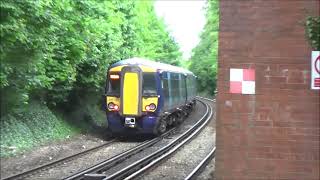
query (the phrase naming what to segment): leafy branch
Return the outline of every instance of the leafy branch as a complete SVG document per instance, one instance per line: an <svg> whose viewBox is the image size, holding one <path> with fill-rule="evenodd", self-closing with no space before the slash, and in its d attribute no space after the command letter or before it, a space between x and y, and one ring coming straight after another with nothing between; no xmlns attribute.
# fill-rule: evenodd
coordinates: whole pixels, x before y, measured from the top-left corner
<svg viewBox="0 0 320 180"><path fill-rule="evenodd" d="M316 50L320 50L320 17L314 17L311 16L307 17L305 25L305 30L307 38L308 39L311 46L313 48Z"/></svg>

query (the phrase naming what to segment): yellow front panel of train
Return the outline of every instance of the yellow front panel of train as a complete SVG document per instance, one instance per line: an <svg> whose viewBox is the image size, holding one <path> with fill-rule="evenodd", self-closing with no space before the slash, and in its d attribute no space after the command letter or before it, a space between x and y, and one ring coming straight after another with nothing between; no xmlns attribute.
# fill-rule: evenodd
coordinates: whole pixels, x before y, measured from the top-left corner
<svg viewBox="0 0 320 180"><path fill-rule="evenodd" d="M146 106L152 104L152 103L156 105L156 108L154 110L150 110L148 111L153 112L157 109L158 103L158 97L143 97L142 102L142 107L143 111L147 111L145 109Z"/></svg>
<svg viewBox="0 0 320 180"><path fill-rule="evenodd" d="M118 97L111 96L107 96L106 98L106 102L107 106L109 103L112 103L119 106L117 107L120 107L120 98ZM112 109L107 108L110 110Z"/></svg>
<svg viewBox="0 0 320 180"><path fill-rule="evenodd" d="M138 115L139 111L138 107L139 101L139 78L138 73L128 72L126 74L125 72L123 83L123 106L122 104L123 111L122 111L124 115Z"/></svg>

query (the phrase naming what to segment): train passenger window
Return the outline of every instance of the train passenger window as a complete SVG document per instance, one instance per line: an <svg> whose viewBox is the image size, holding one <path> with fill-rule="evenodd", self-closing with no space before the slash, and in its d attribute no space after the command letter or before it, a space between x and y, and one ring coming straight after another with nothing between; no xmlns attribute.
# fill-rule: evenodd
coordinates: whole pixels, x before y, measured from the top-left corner
<svg viewBox="0 0 320 180"><path fill-rule="evenodd" d="M179 89L179 74L175 73L171 73L171 75L170 79L171 83L172 97L171 96L173 103L173 105L178 105L179 103L180 96Z"/></svg>
<svg viewBox="0 0 320 180"><path fill-rule="evenodd" d="M143 96L152 96L157 95L156 84L155 73L144 73L143 76L143 82L142 86L143 92Z"/></svg>
<svg viewBox="0 0 320 180"><path fill-rule="evenodd" d="M169 83L168 79L163 78L162 80L163 86L162 88L164 97L164 107L165 109L169 109L170 108L169 99L170 98L169 91Z"/></svg>
<svg viewBox="0 0 320 180"><path fill-rule="evenodd" d="M110 75L110 77L108 79L109 83L108 84L108 90L107 94L114 95L120 95L120 77L116 75ZM117 76L118 78L115 77Z"/></svg>
<svg viewBox="0 0 320 180"><path fill-rule="evenodd" d="M187 94L186 89L186 79L185 75L181 75L181 77L180 84L181 82L180 86L180 90L181 102L182 102L184 103L186 99L186 92Z"/></svg>

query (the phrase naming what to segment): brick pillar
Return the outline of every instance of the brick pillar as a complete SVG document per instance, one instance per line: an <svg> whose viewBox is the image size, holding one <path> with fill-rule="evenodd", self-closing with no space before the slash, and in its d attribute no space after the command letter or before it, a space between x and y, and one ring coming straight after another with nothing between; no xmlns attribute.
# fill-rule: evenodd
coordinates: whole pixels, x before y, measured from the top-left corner
<svg viewBox="0 0 320 180"><path fill-rule="evenodd" d="M303 23L308 15L319 15L319 0L220 0L220 20L218 76L217 121L217 136L216 179L300 179L319 179L319 157L320 101L319 90L310 90L310 82L311 50L305 38ZM229 68L254 68L256 73L256 95L229 94Z"/></svg>

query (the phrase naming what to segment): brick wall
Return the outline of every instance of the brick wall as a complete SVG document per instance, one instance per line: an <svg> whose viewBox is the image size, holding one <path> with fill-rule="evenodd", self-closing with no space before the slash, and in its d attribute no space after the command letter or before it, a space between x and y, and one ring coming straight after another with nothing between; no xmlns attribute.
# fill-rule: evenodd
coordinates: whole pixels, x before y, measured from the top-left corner
<svg viewBox="0 0 320 180"><path fill-rule="evenodd" d="M311 49L305 39L303 23L307 15L319 15L319 0L220 0L219 63L218 83L217 138L216 171L215 175L218 180L225 179L319 179L319 128L320 100L319 91L310 90L310 67ZM256 72L256 95L229 94L229 68L254 68Z"/></svg>

